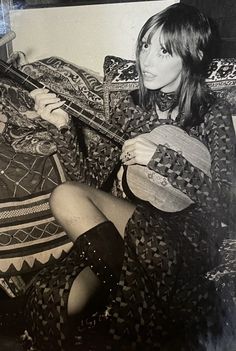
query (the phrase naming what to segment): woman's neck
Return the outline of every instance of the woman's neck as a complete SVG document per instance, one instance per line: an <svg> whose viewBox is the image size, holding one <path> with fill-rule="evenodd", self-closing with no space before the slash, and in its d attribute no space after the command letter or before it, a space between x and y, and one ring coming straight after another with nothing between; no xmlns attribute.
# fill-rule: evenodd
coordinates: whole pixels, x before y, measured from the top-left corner
<svg viewBox="0 0 236 351"><path fill-rule="evenodd" d="M155 96L156 104L158 107L160 111L166 111L170 109L172 107L176 105L176 93L174 92L167 93L160 91L162 90L157 90Z"/></svg>
<svg viewBox="0 0 236 351"><path fill-rule="evenodd" d="M161 111L158 106L157 104L155 105L157 116L158 114L159 119L168 119L175 120L178 114L178 106L176 106L173 110L172 112L171 110L171 114L169 114L169 110Z"/></svg>

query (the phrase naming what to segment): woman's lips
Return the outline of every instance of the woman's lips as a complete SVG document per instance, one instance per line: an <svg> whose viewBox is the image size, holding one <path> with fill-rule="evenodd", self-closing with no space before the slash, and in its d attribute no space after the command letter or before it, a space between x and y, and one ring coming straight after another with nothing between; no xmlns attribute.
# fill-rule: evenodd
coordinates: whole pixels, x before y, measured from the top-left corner
<svg viewBox="0 0 236 351"><path fill-rule="evenodd" d="M144 78L148 79L152 79L156 77L155 75L150 72L146 71L143 71L143 74Z"/></svg>

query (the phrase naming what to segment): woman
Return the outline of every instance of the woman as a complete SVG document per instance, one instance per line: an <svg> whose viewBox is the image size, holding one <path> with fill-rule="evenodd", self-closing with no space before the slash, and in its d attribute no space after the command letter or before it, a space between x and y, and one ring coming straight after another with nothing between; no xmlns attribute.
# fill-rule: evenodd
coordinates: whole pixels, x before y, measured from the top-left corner
<svg viewBox="0 0 236 351"><path fill-rule="evenodd" d="M234 131L229 107L226 102L218 100L205 84L204 78L212 43L212 32L207 18L196 9L182 4L175 4L150 18L144 25L139 35L137 45L137 65L140 77L140 89L130 94L120 103L112 117L113 125L127 137L121 152L110 142L105 140L85 156L78 149L75 135L71 132L70 117L61 109L63 102L45 89L35 90L31 94L35 100L35 109L49 127L49 131L57 143L61 159L70 174L81 182L67 182L56 188L51 197L51 208L56 218L75 243L68 255L57 265L40 273L28 291L28 306L31 328L31 334L40 350L71 350L71 321L75 320L81 331L87 317L96 312L96 300L105 309L104 314L107 318L110 336L105 343L113 350L163 350L169 342L178 340L181 350L203 350L207 348L207 338L214 337L214 342L221 333L221 318L226 312L216 285L205 276L218 264L218 248L222 240L222 226L227 227L232 170ZM166 181L189 199L192 204L177 212L165 212L145 201L136 198L131 200L115 197L108 193L98 190L118 168L119 158L124 166L141 165L157 174L164 176ZM173 125L189 134L189 141L198 138L210 152L211 161L210 174L196 167L172 138L166 143L148 140L143 134L163 125ZM86 349L85 334L80 333L81 351ZM104 349L105 340L100 347L90 342L88 349ZM120 193L125 191L119 187Z"/></svg>

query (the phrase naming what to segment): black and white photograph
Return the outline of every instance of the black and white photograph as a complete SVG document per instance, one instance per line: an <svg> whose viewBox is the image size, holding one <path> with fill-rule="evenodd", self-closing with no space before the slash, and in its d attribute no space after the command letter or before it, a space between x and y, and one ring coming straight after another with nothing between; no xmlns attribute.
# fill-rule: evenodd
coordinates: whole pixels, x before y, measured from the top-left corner
<svg viewBox="0 0 236 351"><path fill-rule="evenodd" d="M0 15L0 351L236 351L236 47L236 0L150 0L144 1L110 0L1 0Z"/></svg>

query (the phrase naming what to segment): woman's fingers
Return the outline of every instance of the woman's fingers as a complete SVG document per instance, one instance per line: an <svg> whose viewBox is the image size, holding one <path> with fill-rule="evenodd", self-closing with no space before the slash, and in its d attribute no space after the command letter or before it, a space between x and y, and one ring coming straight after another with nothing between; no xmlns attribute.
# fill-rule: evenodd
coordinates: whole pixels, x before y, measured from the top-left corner
<svg viewBox="0 0 236 351"><path fill-rule="evenodd" d="M39 112L45 116L49 115L53 111L61 107L65 102L66 101L56 101L58 102L48 104L48 105L42 107L41 110L39 107L38 112Z"/></svg>
<svg viewBox="0 0 236 351"><path fill-rule="evenodd" d="M66 101L62 101L57 97L55 93L48 93L49 90L45 89L36 89L29 94L34 98L35 102L35 109L40 115L43 110L45 113L49 113L58 108L62 106L65 102Z"/></svg>
<svg viewBox="0 0 236 351"><path fill-rule="evenodd" d="M36 89L32 90L29 94L34 100L35 98L38 94L46 93L45 94L49 92L49 90L45 88L39 88L41 89Z"/></svg>
<svg viewBox="0 0 236 351"><path fill-rule="evenodd" d="M125 142L123 146L121 155L120 157L122 162L126 165L138 164L142 165L146 165L148 164L156 149L157 145L150 141L148 139L141 136L139 136Z"/></svg>
<svg viewBox="0 0 236 351"><path fill-rule="evenodd" d="M122 148L122 152L120 156L121 161L124 163L131 159L134 159L135 155L136 146L135 148L135 146L137 141L137 137L131 139L129 139L125 141Z"/></svg>
<svg viewBox="0 0 236 351"><path fill-rule="evenodd" d="M128 147L124 148L120 156L121 161L124 162L129 161L127 160L133 159L135 158L135 154L136 152L134 147Z"/></svg>
<svg viewBox="0 0 236 351"><path fill-rule="evenodd" d="M124 142L122 149L123 150L129 147L132 147L136 142L138 138L139 137L134 137L136 138L129 139Z"/></svg>
<svg viewBox="0 0 236 351"><path fill-rule="evenodd" d="M56 98L52 98L48 97L50 98L45 97L45 98L40 99L40 101L36 102L35 105L35 109L37 110L41 110L47 107L47 106L51 106L52 104L54 105L56 103L60 102L60 99L55 97Z"/></svg>
<svg viewBox="0 0 236 351"><path fill-rule="evenodd" d="M137 156L137 151L134 145L135 144L131 144L131 145L126 146L123 150L120 157L121 160L124 165L130 165L135 164L137 163L136 154Z"/></svg>
<svg viewBox="0 0 236 351"><path fill-rule="evenodd" d="M62 109L60 108L64 105L65 101L61 101L60 98L57 97L55 93L50 93L48 89L43 88L41 89L36 89L31 92L30 95L35 101L35 109L41 118L42 118L53 124L58 128L62 126L67 125L69 121L69 117L67 113Z"/></svg>

